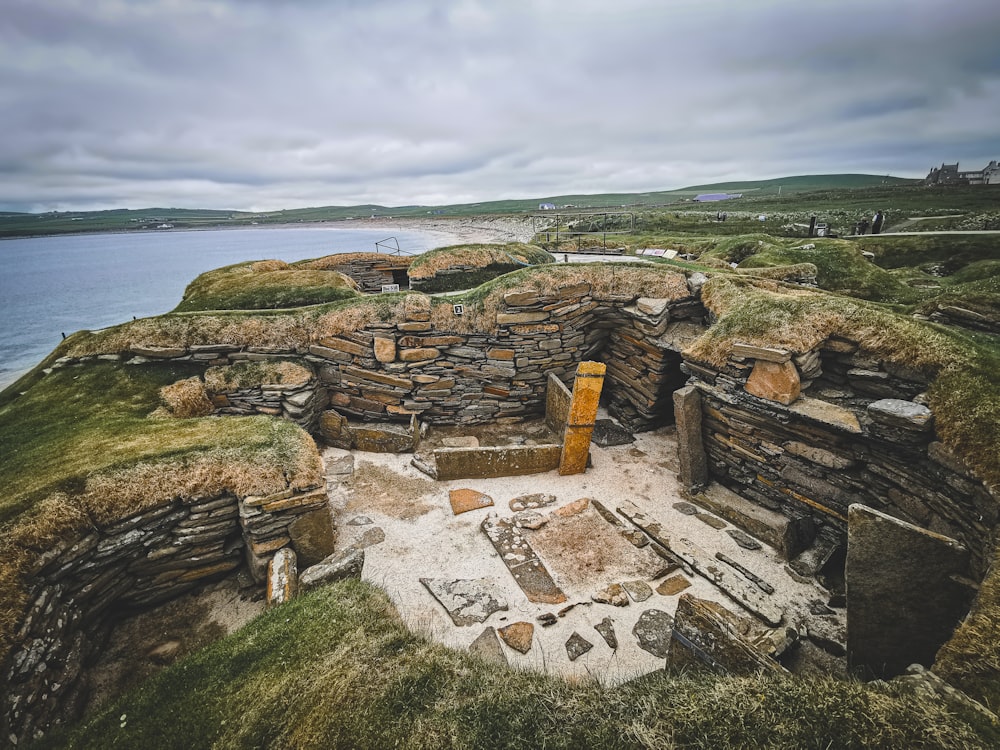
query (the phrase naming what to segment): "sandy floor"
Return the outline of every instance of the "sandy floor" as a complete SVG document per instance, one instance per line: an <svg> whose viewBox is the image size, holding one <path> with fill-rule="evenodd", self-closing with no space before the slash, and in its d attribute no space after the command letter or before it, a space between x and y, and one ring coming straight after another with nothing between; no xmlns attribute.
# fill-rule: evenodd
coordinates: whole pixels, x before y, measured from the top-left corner
<svg viewBox="0 0 1000 750"><path fill-rule="evenodd" d="M579 514L562 517L553 512L580 498L597 499L613 512L620 501L630 501L663 522L670 539L687 539L713 554L720 550L770 583L777 591L769 598L786 612L783 625L803 631L805 623L823 635L842 642L845 624L844 610L818 617L810 614L810 603L827 600L828 594L816 585L797 582L786 571L786 564L770 546L751 552L740 547L724 530L731 527L717 519L718 528L672 507L681 500L676 481L676 450L673 427L637 435L634 444L605 448L592 445L592 466L585 474L563 477L554 472L523 477L436 482L410 465L411 454L380 454L327 449L328 487L338 532L337 550L368 539L363 577L387 591L410 628L450 647L465 649L489 626L500 628L519 621L534 624L533 645L526 655L503 646L509 664L577 679L592 678L612 685L663 667L663 660L640 648L632 629L642 613L653 608L673 615L679 595L652 594L647 600L619 607L592 602L591 595L613 583L644 581L654 590L663 580L664 561L649 550L635 548L590 506ZM244 573L122 622L112 633L98 663L89 669L92 709L173 661L240 627L263 611L263 588L251 584ZM479 526L489 514L512 517L508 502L516 496L542 492L557 496L554 504L538 511L550 519L540 530L523 530L525 537L568 599L564 605L531 604ZM419 579L488 579L502 589L510 609L493 613L484 623L458 627ZM550 437L540 421L502 428L432 428L428 440L474 434L485 445L547 442ZM788 664L798 672L842 673L844 664L807 643ZM676 571L665 577L683 576L692 584L684 592L718 602L742 616L748 614L706 579ZM463 488L487 493L495 506L453 515L448 491ZM574 662L568 658L565 643L575 631L594 647ZM613 651L594 627L610 616L619 644ZM556 614L574 604L554 625L543 628L536 618L546 613Z"/></svg>
<svg viewBox="0 0 1000 750"><path fill-rule="evenodd" d="M638 435L634 444L610 448L592 447L593 468L582 475L562 477L555 472L525 477L434 482L410 465L410 455L354 453L355 473L331 477L331 498L339 531L338 549L351 545L375 526L383 530L386 540L367 548L364 577L387 591L410 627L448 646L465 649L489 625L499 628L520 621L534 624L534 646L525 656L504 646L510 664L574 678L593 677L611 685L662 667L664 661L641 649L632 630L642 612L654 608L673 615L678 597L653 593L649 599L620 607L592 602L590 595L612 583L641 580L656 588L664 563L648 549L635 549L592 509L564 519L550 512L580 498L594 498L613 510L619 500L629 500L666 523L671 538L686 538L711 553L722 551L770 583L777 590L770 599L784 609L786 626L820 618L825 632L843 632L843 613L809 618L810 602L829 598L819 586L799 583L785 572L785 564L771 547L754 552L740 548L726 532L672 508L680 499L675 477L675 446L672 427ZM540 512L550 515L549 525L523 534L574 607L553 626L542 627L536 618L545 613L556 613L566 605L532 604L521 590L479 526L487 515L513 516L507 504L515 496L540 492L555 494L558 502ZM503 588L510 610L493 613L484 624L457 627L418 579L488 579ZM450 489L471 488L493 497L494 506L454 516L449 503ZM686 593L720 602L738 614L747 614L708 581L695 575ZM569 659L564 644L574 631L594 645L591 651L573 662ZM607 617L612 619L620 647L612 651L593 627ZM331 463L347 453L331 448L325 455Z"/></svg>

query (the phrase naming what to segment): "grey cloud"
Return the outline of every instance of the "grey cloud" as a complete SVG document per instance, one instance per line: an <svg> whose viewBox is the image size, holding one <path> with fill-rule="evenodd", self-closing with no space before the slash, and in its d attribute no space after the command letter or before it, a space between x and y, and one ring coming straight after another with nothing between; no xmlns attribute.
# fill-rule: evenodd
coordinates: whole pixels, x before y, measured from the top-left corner
<svg viewBox="0 0 1000 750"><path fill-rule="evenodd" d="M718 179L768 177L793 172L870 171L919 176L933 162L997 158L1000 146L994 123L1000 118L1000 56L995 43L1000 11L984 0L918 0L734 3L711 0L575 2L571 9L550 0L498 4L472 0L295 2L60 0L8 0L0 25L0 105L4 109L5 137L0 143L0 209L165 204L262 208L341 203L428 203L548 194L662 189Z"/></svg>

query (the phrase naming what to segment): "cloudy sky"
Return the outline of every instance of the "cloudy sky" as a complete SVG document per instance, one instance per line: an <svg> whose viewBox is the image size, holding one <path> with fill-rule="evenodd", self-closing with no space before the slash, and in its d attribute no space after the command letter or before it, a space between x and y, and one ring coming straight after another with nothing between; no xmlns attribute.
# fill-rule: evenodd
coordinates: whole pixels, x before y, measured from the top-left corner
<svg viewBox="0 0 1000 750"><path fill-rule="evenodd" d="M0 210L39 211L158 206L262 210L357 203L434 204L578 193L660 190L730 179L759 179L798 174L853 172L919 177L944 160L975 169L1000 156L1000 2L993 0L385 0L3 0L0 12Z"/></svg>

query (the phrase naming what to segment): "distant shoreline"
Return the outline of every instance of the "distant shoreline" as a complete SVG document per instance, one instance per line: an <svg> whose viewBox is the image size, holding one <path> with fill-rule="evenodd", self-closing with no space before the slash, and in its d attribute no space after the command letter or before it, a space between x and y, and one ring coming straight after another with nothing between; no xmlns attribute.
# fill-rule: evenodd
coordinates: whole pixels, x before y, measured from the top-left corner
<svg viewBox="0 0 1000 750"><path fill-rule="evenodd" d="M9 240L106 234L123 235L133 234L137 235L205 231L308 228L351 229L378 229L422 232L440 237L444 244L511 242L528 242L533 236L533 228L530 219L503 216L484 216L464 218L380 217L307 222L199 226L195 227L179 227L168 229L137 229L60 232L18 235L0 238L0 241Z"/></svg>

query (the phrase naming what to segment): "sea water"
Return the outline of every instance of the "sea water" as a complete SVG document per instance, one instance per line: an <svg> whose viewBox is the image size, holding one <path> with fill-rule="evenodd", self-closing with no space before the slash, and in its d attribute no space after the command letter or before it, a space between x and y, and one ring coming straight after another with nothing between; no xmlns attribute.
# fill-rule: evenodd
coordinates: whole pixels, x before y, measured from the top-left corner
<svg viewBox="0 0 1000 750"><path fill-rule="evenodd" d="M446 243L436 234L375 229L343 229L331 227L258 228L79 235L0 240L0 389L4 388L50 353L65 334L84 329L95 330L130 320L169 312L178 304L188 283L205 271L248 260L275 259L294 261L345 252L373 252L376 242L394 235L401 252L415 254Z"/></svg>

